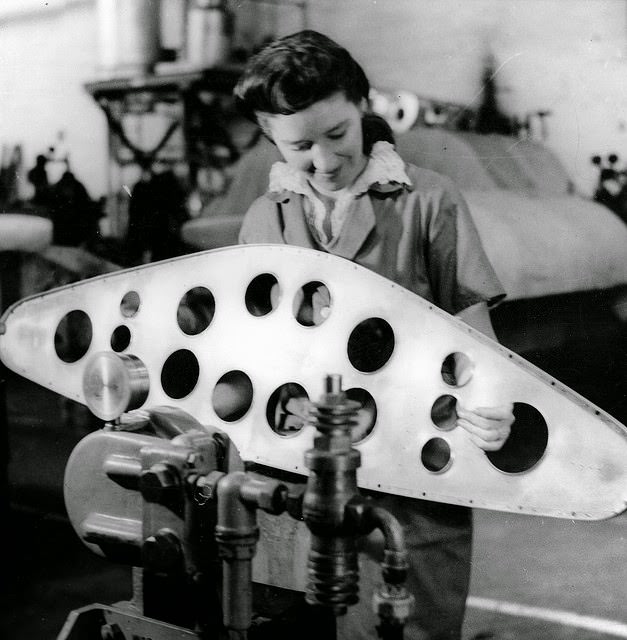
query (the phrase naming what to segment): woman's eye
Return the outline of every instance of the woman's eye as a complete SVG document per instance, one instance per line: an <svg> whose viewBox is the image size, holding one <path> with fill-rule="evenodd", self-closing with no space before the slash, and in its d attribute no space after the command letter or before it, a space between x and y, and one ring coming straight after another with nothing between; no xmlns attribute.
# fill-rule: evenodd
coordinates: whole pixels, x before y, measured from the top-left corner
<svg viewBox="0 0 627 640"><path fill-rule="evenodd" d="M328 138L332 140L338 140L344 137L345 133L346 132L342 132L338 133L328 134Z"/></svg>

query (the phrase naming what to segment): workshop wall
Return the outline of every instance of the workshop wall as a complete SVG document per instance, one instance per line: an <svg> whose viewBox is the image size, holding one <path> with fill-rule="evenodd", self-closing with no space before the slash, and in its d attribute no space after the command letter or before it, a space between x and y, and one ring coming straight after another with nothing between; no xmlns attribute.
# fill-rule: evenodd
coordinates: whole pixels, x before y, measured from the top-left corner
<svg viewBox="0 0 627 640"><path fill-rule="evenodd" d="M106 192L107 139L105 118L96 104L84 89L84 83L93 80L97 61L97 33L93 1L48 0L49 9L42 9L43 2L25 1L19 8L8 3L0 9L0 145L22 144L23 164L20 185L23 197L30 190L24 174L34 165L36 155L44 152L51 146L64 147L62 154L68 153L71 167L93 198ZM63 166L51 165L51 179L58 178Z"/></svg>
<svg viewBox="0 0 627 640"><path fill-rule="evenodd" d="M590 155L615 151L627 159L627 87L623 79L626 71L627 7L625 0L449 0L399 0L389 1L363 0L308 0L306 20L309 26L321 30L345 45L365 67L373 84L382 90L406 89L425 96L477 106L482 101L481 80L487 56L493 56L500 104L506 112L523 120L531 113L547 110L545 142L561 157L577 186L586 193L591 193L599 174L590 162ZM294 14L274 7L255 7L254 0L245 1L246 22L257 25L258 39L273 30L287 34L298 21ZM531 119L533 134L541 136L540 118ZM250 27L247 37L254 37Z"/></svg>
<svg viewBox="0 0 627 640"><path fill-rule="evenodd" d="M370 0L311 0L310 23L344 43L366 67L373 84L386 89L407 89L426 96L476 105L481 102L480 82L486 57L492 54L497 72L495 77L501 105L507 113L524 119L528 113L548 109L546 143L558 153L579 188L588 193L592 193L598 174L590 162L591 154L615 151L627 160L627 85L624 81L627 65L625 46L627 41L627 3L623 0L448 0L395 0L391 2L374 2ZM539 120L531 121L539 134Z"/></svg>
<svg viewBox="0 0 627 640"><path fill-rule="evenodd" d="M626 0L477 0L341 0L309 0L304 13L296 4L274 6L246 0L231 3L235 9L240 43L289 32L307 25L325 32L346 45L365 66L374 84L383 89L408 89L425 96L477 105L481 99L480 82L487 54L492 54L499 69L496 77L501 105L510 113L524 118L531 111L550 110L552 115L547 118L547 144L560 155L580 189L590 193L597 175L589 160L591 154L615 151L627 158L627 86L624 82L627 29L627 4ZM58 131L63 131L73 167L94 198L106 192L106 127L104 117L82 85L98 77L96 0L51 0L47 3L9 0L0 10L0 144L23 144L25 169L32 166L36 154L55 142Z"/></svg>

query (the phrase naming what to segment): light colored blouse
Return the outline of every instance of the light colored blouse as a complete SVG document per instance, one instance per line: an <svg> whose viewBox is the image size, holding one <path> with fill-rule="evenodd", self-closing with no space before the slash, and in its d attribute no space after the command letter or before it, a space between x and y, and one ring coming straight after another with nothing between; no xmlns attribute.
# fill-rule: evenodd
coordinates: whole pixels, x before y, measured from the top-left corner
<svg viewBox="0 0 627 640"><path fill-rule="evenodd" d="M367 192L375 184L383 185L392 184L410 186L410 181L405 171L405 163L394 149L393 145L385 141L378 141L373 146L365 168L351 185L335 193L323 194L334 197L334 205L329 213L324 204L310 184L305 173L290 166L285 162L275 162L270 171L269 192L279 193L286 190L305 196L304 207L308 221L317 234L319 242L325 247L338 236L347 217L357 197ZM330 235L325 228L325 220L330 213Z"/></svg>
<svg viewBox="0 0 627 640"><path fill-rule="evenodd" d="M393 169L386 178L374 163L374 175L369 172L370 162L351 190L349 205L335 224L336 233L327 238L321 236L315 205L301 180L302 176L292 175L283 167L273 171L269 191L252 204L245 216L240 233L240 243L290 244L324 251L349 259L378 273L430 301L452 315L481 301L492 305L505 297L502 287L486 255L464 199L450 179L437 173L402 163L403 174ZM394 156L403 162L392 149Z"/></svg>

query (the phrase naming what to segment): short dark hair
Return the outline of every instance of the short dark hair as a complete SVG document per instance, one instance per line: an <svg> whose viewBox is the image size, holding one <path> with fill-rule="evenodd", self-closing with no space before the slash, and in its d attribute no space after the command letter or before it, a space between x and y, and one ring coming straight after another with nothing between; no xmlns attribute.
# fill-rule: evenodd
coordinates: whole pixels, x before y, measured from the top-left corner
<svg viewBox="0 0 627 640"><path fill-rule="evenodd" d="M237 104L247 117L254 119L257 112L288 115L304 109L337 92L343 92L348 100L356 104L368 98L370 86L364 71L347 50L323 34L312 30L304 30L271 42L250 60L234 90Z"/></svg>

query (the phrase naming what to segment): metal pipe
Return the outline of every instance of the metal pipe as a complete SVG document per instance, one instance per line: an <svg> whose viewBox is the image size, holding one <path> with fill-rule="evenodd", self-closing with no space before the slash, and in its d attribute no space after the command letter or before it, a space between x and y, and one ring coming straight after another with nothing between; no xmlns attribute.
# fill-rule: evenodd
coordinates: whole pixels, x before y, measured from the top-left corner
<svg viewBox="0 0 627 640"><path fill-rule="evenodd" d="M248 480L243 472L236 472L220 477L217 486L217 521L215 536L219 546L220 556L223 561L223 621L227 629L244 632L249 628L252 617L252 560L259 534L254 507L240 501L242 485Z"/></svg>
<svg viewBox="0 0 627 640"><path fill-rule="evenodd" d="M223 619L225 627L231 632L244 638L252 618L252 559L255 554L259 531L257 524L256 511L259 508L270 513L278 514L284 510L287 502L287 487L274 480L263 482L248 476L243 472L235 472L220 476L214 476L217 482L217 521L215 536L223 563Z"/></svg>
<svg viewBox="0 0 627 640"><path fill-rule="evenodd" d="M402 525L393 515L382 507L372 506L369 510L368 517L376 529L380 530L384 537L384 558L381 564L384 583L391 585L399 585L405 582L409 566L408 557Z"/></svg>
<svg viewBox="0 0 627 640"><path fill-rule="evenodd" d="M381 507L373 505L369 510L369 518L375 528L380 530L384 536L386 548L395 551L401 551L406 552L403 527L396 518L388 511Z"/></svg>
<svg viewBox="0 0 627 640"><path fill-rule="evenodd" d="M118 484L126 488L138 490L139 486L139 481L142 471L141 461L137 458L118 454L112 454L106 458L103 464L103 470L109 478Z"/></svg>
<svg viewBox="0 0 627 640"><path fill-rule="evenodd" d="M133 547L140 548L143 542L142 533L142 521L130 518L116 517L101 513L90 513L80 525L82 536L86 542L93 543L100 545L127 545Z"/></svg>
<svg viewBox="0 0 627 640"><path fill-rule="evenodd" d="M382 640L402 640L405 625L414 608L414 596L409 593L404 585L409 567L408 557L402 525L391 513L381 507L373 506L367 506L364 514L366 523L381 531L384 537L384 557L381 565L383 584L374 592L372 601L373 609L380 619L380 623L377 629L379 636Z"/></svg>

